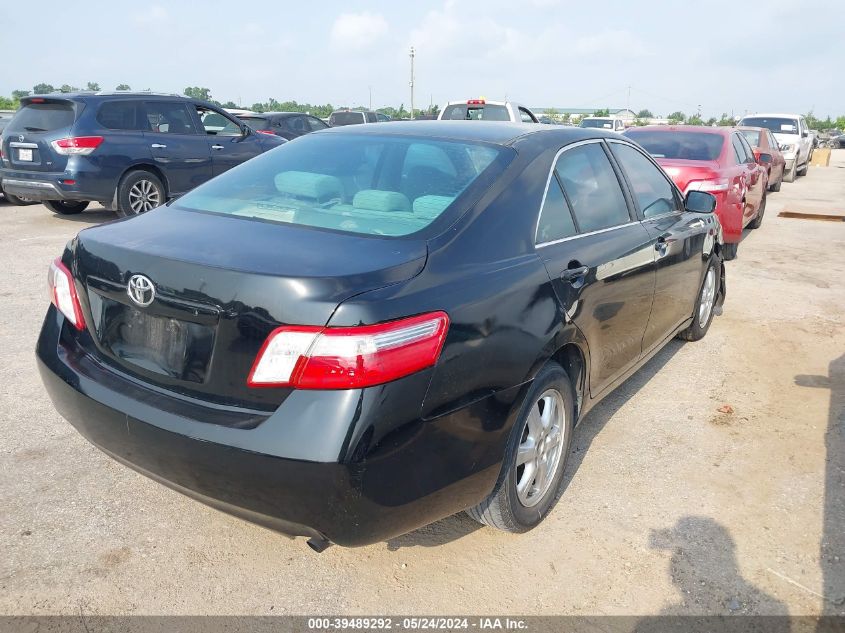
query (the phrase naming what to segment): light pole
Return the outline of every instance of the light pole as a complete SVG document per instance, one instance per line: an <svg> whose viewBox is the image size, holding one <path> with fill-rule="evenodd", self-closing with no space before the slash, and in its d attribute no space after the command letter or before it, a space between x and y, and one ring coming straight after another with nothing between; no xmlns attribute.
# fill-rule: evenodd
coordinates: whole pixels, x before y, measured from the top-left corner
<svg viewBox="0 0 845 633"><path fill-rule="evenodd" d="M413 46L411 46L410 51L410 83L409 81L410 88L410 110L411 114L410 117L413 121L414 117L414 64L415 50Z"/></svg>
<svg viewBox="0 0 845 633"><path fill-rule="evenodd" d="M372 86L368 86L369 94L369 110L372 111Z"/></svg>

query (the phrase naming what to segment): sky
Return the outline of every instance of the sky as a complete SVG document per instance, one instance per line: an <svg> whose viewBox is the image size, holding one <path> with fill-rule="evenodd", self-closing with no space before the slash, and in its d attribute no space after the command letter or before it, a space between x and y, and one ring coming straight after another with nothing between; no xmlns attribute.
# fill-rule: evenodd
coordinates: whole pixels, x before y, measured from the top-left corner
<svg viewBox="0 0 845 633"><path fill-rule="evenodd" d="M415 107L469 98L510 99L542 111L545 107L650 109L655 115L701 112L704 117L760 111L845 115L845 2L841 0L710 0L663 2L536 0L456 0L368 2L250 0L244 3L221 2L86 0L82 2L5 0L0 7L3 53L0 63L0 95L42 83L82 86L93 80L106 90L125 82L134 89L181 93L187 85L209 87L213 98L248 105L271 98L341 106L369 105L410 107L410 46L415 46Z"/></svg>

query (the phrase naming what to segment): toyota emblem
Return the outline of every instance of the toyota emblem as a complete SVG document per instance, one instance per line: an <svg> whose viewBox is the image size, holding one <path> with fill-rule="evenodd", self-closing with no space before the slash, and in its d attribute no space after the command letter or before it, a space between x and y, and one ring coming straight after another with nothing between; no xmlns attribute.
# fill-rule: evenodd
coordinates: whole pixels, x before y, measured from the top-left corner
<svg viewBox="0 0 845 633"><path fill-rule="evenodd" d="M129 280L127 287L127 294L134 303L142 307L149 306L154 300L156 292L154 284L148 277L138 274L134 274Z"/></svg>

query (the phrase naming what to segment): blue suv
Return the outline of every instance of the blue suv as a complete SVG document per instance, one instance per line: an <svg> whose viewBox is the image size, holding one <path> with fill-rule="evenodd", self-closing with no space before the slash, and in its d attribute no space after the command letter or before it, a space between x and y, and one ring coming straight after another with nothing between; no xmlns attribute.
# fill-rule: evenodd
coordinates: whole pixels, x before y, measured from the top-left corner
<svg viewBox="0 0 845 633"><path fill-rule="evenodd" d="M18 198L41 201L50 209L61 214L77 214L95 201L123 216L135 215L156 207L236 165L285 142L279 137L256 133L247 125L213 104L176 95L118 92L38 95L22 99L21 106L0 137L0 185L5 192Z"/></svg>

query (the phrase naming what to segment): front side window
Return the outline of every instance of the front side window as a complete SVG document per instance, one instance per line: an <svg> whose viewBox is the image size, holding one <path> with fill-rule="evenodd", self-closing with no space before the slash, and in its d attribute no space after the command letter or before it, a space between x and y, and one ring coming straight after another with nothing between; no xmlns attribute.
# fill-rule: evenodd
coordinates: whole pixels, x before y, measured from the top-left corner
<svg viewBox="0 0 845 633"><path fill-rule="evenodd" d="M257 131L266 131L272 128L271 121L265 117L251 117L243 116L239 118L251 128Z"/></svg>
<svg viewBox="0 0 845 633"><path fill-rule="evenodd" d="M227 172L181 197L176 205L183 208L280 223L323 228L352 233L389 236L403 236L418 232L449 211L456 199L469 188L488 186L514 155L513 150L487 144L433 140L427 138L332 134L328 135L308 135L249 161L237 170Z"/></svg>
<svg viewBox="0 0 845 633"><path fill-rule="evenodd" d="M200 117L205 133L209 135L222 136L241 136L243 132L239 124L233 120L216 111L201 106L197 106L197 112Z"/></svg>
<svg viewBox="0 0 845 633"><path fill-rule="evenodd" d="M566 151L559 157L555 170L570 203L578 227L581 232L591 232L627 223L630 219L628 208L617 177L600 143L588 143Z"/></svg>
<svg viewBox="0 0 845 633"><path fill-rule="evenodd" d="M294 116L286 117L285 122L288 129L292 132L299 135L305 134L310 131L310 126L306 126L305 116Z"/></svg>
<svg viewBox="0 0 845 633"><path fill-rule="evenodd" d="M166 102L145 102L145 114L148 126L148 131L171 134L196 134L195 126L186 105L182 103Z"/></svg>
<svg viewBox="0 0 845 633"><path fill-rule="evenodd" d="M753 149L747 140L743 135L737 135L737 139L739 140L740 144L743 148L746 159L745 162L747 163L756 164L756 159L754 155Z"/></svg>
<svg viewBox="0 0 845 633"><path fill-rule="evenodd" d="M644 218L654 217L677 211L678 207L673 187L660 169L638 150L628 145L620 143L611 143L612 150L618 161L627 175L635 198Z"/></svg>

